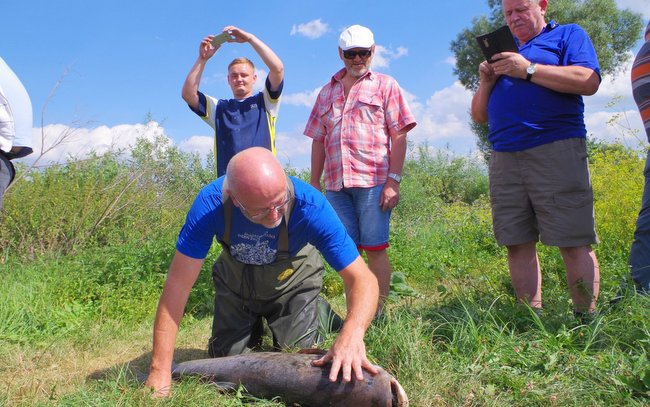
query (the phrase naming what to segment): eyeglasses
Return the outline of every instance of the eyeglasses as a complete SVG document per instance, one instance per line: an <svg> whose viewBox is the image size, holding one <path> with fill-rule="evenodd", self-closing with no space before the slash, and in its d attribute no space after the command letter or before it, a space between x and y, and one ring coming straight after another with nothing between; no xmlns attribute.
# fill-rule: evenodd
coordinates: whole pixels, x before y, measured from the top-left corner
<svg viewBox="0 0 650 407"><path fill-rule="evenodd" d="M256 221L264 218L268 216L271 212L275 211L283 215L286 210L286 205L291 201L292 197L287 189L286 195L286 199L281 203L270 208L264 209L256 213L252 213L247 209L245 207L239 199L231 192L231 195L236 199L239 204L240 209L245 216L251 220Z"/></svg>
<svg viewBox="0 0 650 407"><path fill-rule="evenodd" d="M361 50L357 51L347 50L343 51L343 54L344 58L349 59L353 59L357 56L361 57L363 59L367 58L372 54L372 50L368 49L364 49L366 50Z"/></svg>

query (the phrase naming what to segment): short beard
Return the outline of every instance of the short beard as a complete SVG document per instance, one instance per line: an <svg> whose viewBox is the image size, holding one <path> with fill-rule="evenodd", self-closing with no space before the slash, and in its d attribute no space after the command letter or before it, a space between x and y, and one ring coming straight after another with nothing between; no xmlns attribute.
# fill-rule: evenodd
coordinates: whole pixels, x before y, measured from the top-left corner
<svg viewBox="0 0 650 407"><path fill-rule="evenodd" d="M351 68L346 67L347 74L348 74L353 77L358 79L359 78L366 74L368 71L370 69L364 66L360 71L356 71Z"/></svg>

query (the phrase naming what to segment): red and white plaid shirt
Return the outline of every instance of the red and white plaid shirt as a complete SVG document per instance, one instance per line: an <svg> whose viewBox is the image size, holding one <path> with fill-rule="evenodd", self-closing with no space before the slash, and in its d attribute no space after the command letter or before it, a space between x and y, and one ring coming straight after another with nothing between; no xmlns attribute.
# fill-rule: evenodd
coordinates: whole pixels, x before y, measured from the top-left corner
<svg viewBox="0 0 650 407"><path fill-rule="evenodd" d="M352 86L346 100L341 79L347 72L343 68L321 89L313 108L304 131L305 135L324 144L325 150L324 181L326 190L338 191L344 187L371 187L385 183L388 175L390 152L390 137L414 128L416 123L397 82L390 76L369 71Z"/></svg>

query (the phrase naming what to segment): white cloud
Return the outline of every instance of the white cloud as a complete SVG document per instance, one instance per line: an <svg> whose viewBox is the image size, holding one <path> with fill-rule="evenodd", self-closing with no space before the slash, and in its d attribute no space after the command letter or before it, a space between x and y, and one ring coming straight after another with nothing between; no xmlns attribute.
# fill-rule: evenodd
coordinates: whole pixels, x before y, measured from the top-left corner
<svg viewBox="0 0 650 407"><path fill-rule="evenodd" d="M589 136L604 141L617 141L634 148L640 147L645 139L645 131L636 105L633 99L630 78L630 72L633 60L631 59L617 76L608 75L604 77L596 95L584 98L585 104L585 122Z"/></svg>
<svg viewBox="0 0 650 407"><path fill-rule="evenodd" d="M647 0L616 0L617 5L622 8L627 8L635 12L641 13L646 20L650 18L650 2Z"/></svg>
<svg viewBox="0 0 650 407"><path fill-rule="evenodd" d="M123 151L127 157L139 138L143 138L150 141L160 137L167 141L171 147L175 143L165 134L165 130L156 122L152 121L146 124L123 124L112 127L102 126L95 128L74 127L61 124L48 125L44 129L45 134L44 145L45 152L40 159L38 165L50 165L56 163L63 163L69 160L81 160L87 158L92 154L102 155L110 151L114 152ZM295 168L309 168L311 148L311 140L302 134L302 128L288 133L277 133L276 138L276 144L278 148L278 158L283 165L290 165ZM213 136L194 135L178 143L177 148L183 152L197 154L204 160L214 149L214 140ZM34 162L41 154L41 128L33 128L32 133L32 146L35 152L21 160L27 164ZM62 137L63 143L58 142Z"/></svg>
<svg viewBox="0 0 650 407"><path fill-rule="evenodd" d="M322 87L320 87L310 91L302 92L284 95L283 94L281 104L297 106L305 106L311 108L314 104L319 93Z"/></svg>
<svg viewBox="0 0 650 407"><path fill-rule="evenodd" d="M322 22L320 18L303 24L293 25L291 30L290 35L296 35L296 34L304 36L310 39L315 39L319 38L326 33L329 29L328 24Z"/></svg>
<svg viewBox="0 0 650 407"><path fill-rule="evenodd" d="M257 79L253 86L253 93L261 92L265 84L266 79L268 75L267 71L263 69L255 68L255 74L257 75Z"/></svg>
<svg viewBox="0 0 650 407"><path fill-rule="evenodd" d="M311 149L311 139L310 139L302 134L303 128L302 128L286 133L279 133L276 135L277 157L283 165L289 165L294 168L303 169L303 168L307 169L310 165Z"/></svg>
<svg viewBox="0 0 650 407"><path fill-rule="evenodd" d="M198 154L202 158L206 158L208 154L212 152L214 148L214 136L196 136L192 136L189 138L182 141L178 144L178 148L182 151L190 153Z"/></svg>
<svg viewBox="0 0 650 407"><path fill-rule="evenodd" d="M156 122L152 121L146 124L125 124L112 127L102 126L95 128L72 127L61 124L47 125L41 133L41 128L34 128L32 132L32 146L34 150L33 154L25 158L25 162L32 162L41 155L40 164L62 163L69 159L83 159L95 153L100 155L110 151L118 151L123 150L127 152L135 146L137 139L142 138L153 140L157 137L163 137L171 141L164 133L164 129Z"/></svg>
<svg viewBox="0 0 650 407"><path fill-rule="evenodd" d="M456 66L456 57L454 56L447 56L449 57L445 58L444 63L445 63L454 67Z"/></svg>
<svg viewBox="0 0 650 407"><path fill-rule="evenodd" d="M372 60L371 64L371 68L374 69L388 68L391 60L397 59L402 57L408 55L408 49L402 46L396 48L396 50L389 49L381 45L375 44L375 53Z"/></svg>
<svg viewBox="0 0 650 407"><path fill-rule="evenodd" d="M434 93L423 105L406 93L409 105L418 123L414 130L409 133L409 139L416 144L427 143L430 147L441 148L448 148L457 154L466 154L476 150L476 140L469 125L470 118L469 113L469 107L471 102L472 94L457 81L451 85Z"/></svg>

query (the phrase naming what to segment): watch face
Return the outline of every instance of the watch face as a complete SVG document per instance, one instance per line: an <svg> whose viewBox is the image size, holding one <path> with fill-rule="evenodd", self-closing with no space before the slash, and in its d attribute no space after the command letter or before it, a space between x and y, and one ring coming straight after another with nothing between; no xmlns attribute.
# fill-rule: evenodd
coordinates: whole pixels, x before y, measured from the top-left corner
<svg viewBox="0 0 650 407"><path fill-rule="evenodd" d="M536 69L536 65L534 64L532 64L527 67L527 73L530 74L534 74Z"/></svg>

